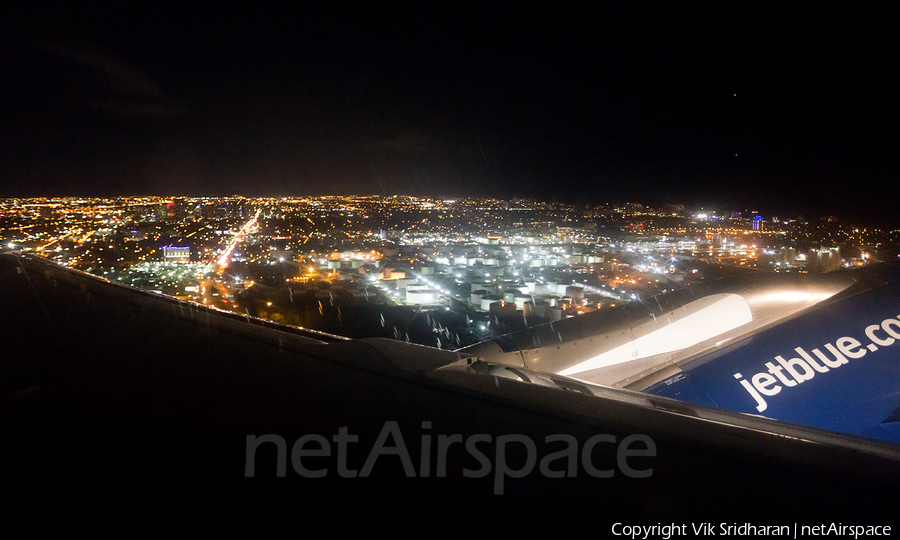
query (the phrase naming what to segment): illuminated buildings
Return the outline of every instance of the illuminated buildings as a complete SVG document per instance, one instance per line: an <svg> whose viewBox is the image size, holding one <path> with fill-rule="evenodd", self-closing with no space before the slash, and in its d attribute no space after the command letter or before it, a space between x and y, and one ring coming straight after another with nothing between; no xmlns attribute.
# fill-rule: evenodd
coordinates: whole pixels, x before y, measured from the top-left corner
<svg viewBox="0 0 900 540"><path fill-rule="evenodd" d="M164 255L164 261L168 263L186 263L190 262L190 247L168 246L162 247Z"/></svg>
<svg viewBox="0 0 900 540"><path fill-rule="evenodd" d="M841 267L842 261L840 255L840 249L836 247L832 248L811 249L807 255L807 271L810 273L818 273L832 271Z"/></svg>
<svg viewBox="0 0 900 540"><path fill-rule="evenodd" d="M773 272L825 272L843 264L866 265L900 244L900 231L859 228L829 220L770 220L763 229L763 217L742 218L740 213L709 209L696 217L638 204L584 207L531 200L453 199L400 196L350 196L251 198L237 197L157 197L0 199L0 246L33 252L61 264L162 294L191 297L192 301L236 313L362 337L365 332L404 339L412 313L425 313L444 333L410 331L408 340L433 346L457 346L478 341L493 333L571 316L703 281L688 265L695 260ZM813 249L807 265L805 252L820 245L842 246L842 251ZM455 313L442 320L435 312ZM841 252L855 258L841 261Z"/></svg>

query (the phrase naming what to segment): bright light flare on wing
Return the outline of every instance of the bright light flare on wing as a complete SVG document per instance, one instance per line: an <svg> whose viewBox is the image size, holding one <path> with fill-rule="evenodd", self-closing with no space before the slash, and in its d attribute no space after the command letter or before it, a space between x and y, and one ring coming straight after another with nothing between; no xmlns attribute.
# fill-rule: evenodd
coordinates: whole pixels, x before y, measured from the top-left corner
<svg viewBox="0 0 900 540"><path fill-rule="evenodd" d="M715 337L728 331L753 321L750 308L745 299L739 295L729 294L711 304L635 339L559 372L560 375L572 375L586 371L637 359L680 350Z"/></svg>

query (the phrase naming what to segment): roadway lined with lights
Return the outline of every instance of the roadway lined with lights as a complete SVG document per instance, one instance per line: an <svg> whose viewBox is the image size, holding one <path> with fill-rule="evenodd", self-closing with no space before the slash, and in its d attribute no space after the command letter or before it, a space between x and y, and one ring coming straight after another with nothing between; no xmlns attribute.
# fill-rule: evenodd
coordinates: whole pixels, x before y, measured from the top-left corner
<svg viewBox="0 0 900 540"><path fill-rule="evenodd" d="M257 221L262 209L258 209L253 217L238 231L217 262L220 270L228 266L229 261L231 254L239 242L243 240L245 235L252 231L257 225Z"/></svg>

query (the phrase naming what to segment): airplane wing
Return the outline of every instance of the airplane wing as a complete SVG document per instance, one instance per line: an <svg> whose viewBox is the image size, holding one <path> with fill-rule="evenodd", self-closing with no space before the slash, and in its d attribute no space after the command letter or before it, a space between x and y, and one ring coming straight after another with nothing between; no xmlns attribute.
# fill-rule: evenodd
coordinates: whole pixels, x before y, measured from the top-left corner
<svg viewBox="0 0 900 540"><path fill-rule="evenodd" d="M645 392L709 406L893 442L900 442L900 294L900 283L892 282L846 297L784 323L683 364L663 380L641 389ZM638 389L648 381L630 386Z"/></svg>
<svg viewBox="0 0 900 540"><path fill-rule="evenodd" d="M720 277L713 268L706 282L665 295L527 329L463 349L461 351L489 362L552 373L603 385L622 387L703 405L893 442L900 442L900 346L893 346L900 335L900 270L887 264L815 275L781 275L754 273Z"/></svg>
<svg viewBox="0 0 900 540"><path fill-rule="evenodd" d="M351 534L396 533L441 536L558 534L561 529L614 535L613 526L660 524L691 528L692 523L766 524L832 521L881 524L893 513L892 500L882 494L900 482L900 445L743 414L452 352L387 340L350 340L227 313L114 283L23 254L0 254L0 532L5 537L60 537L74 530L90 530L94 536L206 536L228 534L304 533L324 527ZM803 383L809 386L854 366L849 363ZM834 343L845 334L828 332L812 344ZM811 506L794 503L822 493ZM849 362L874 358L886 348Z"/></svg>

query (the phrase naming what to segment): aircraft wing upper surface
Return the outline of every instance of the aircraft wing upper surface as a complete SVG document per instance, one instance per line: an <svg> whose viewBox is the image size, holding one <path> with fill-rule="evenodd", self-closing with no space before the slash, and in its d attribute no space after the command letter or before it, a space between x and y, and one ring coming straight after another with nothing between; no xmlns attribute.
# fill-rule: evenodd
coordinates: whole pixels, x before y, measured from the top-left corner
<svg viewBox="0 0 900 540"><path fill-rule="evenodd" d="M699 286L512 333L460 351L484 361L575 378L581 381L636 390L702 405L891 442L900 442L900 269L878 263L868 267L829 273L796 275L751 273L713 278Z"/></svg>
<svg viewBox="0 0 900 540"><path fill-rule="evenodd" d="M900 442L900 283L890 283L834 302L680 366L680 372L646 388L645 392L699 404L893 442Z"/></svg>

